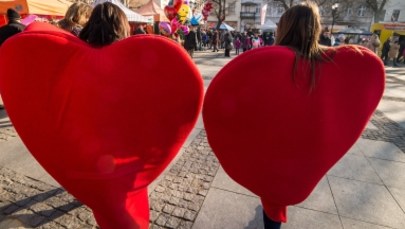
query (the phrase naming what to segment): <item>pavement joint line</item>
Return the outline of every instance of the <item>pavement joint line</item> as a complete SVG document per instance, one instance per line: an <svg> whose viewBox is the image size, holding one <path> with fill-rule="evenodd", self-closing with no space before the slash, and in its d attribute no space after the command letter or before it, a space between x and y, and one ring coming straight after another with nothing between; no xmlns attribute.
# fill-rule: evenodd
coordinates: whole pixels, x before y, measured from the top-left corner
<svg viewBox="0 0 405 229"><path fill-rule="evenodd" d="M223 191L232 193L248 197L259 198L261 198L255 195L251 195L244 193L237 192L232 190L221 188L212 186L211 189L215 189Z"/></svg>
<svg viewBox="0 0 405 229"><path fill-rule="evenodd" d="M342 217L340 214L340 212L336 202L336 199L333 191L331 187L330 181L328 175L325 175L329 190L332 196L333 203L336 210L337 215L340 223L341 227L344 228L343 224Z"/></svg>
<svg viewBox="0 0 405 229"><path fill-rule="evenodd" d="M383 182L379 183L378 183L374 181L368 181L362 180L346 177L339 176L335 175L331 175L327 174L327 177L333 177L337 178L342 179L353 181L364 183L376 185L382 186L386 186L385 185Z"/></svg>

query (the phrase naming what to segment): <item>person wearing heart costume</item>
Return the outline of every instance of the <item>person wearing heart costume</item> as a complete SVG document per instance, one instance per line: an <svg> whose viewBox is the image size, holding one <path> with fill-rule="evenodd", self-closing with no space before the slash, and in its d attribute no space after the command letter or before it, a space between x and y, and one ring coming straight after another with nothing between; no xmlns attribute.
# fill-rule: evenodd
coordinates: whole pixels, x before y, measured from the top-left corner
<svg viewBox="0 0 405 229"><path fill-rule="evenodd" d="M383 63L372 51L359 46L342 46L334 48L320 45L318 40L321 29L319 10L315 3L307 2L289 8L281 17L278 25L275 46L258 48L240 55L225 66L216 76L208 87L203 106L203 119L209 143L224 169L230 177L260 197L263 205L264 224L266 229L280 228L282 223L287 221L287 206L296 204L305 200L328 170L347 152L360 136L381 99L384 90L385 74Z"/></svg>
<svg viewBox="0 0 405 229"><path fill-rule="evenodd" d="M0 47L0 92L12 123L29 151L49 174L70 193L82 203L91 208L98 225L102 229L146 229L149 225L148 185L159 176L174 158L196 123L202 105L204 89L201 75L192 60L181 46L170 40L161 36L150 35L129 37L129 25L126 17L122 10L112 3L106 2L95 7L87 23L80 34L80 39L72 34L50 24L36 22L29 25L25 31L10 38ZM32 57L48 57L48 59L38 58L22 58L28 51ZM181 69L181 74L177 71L171 69Z"/></svg>
<svg viewBox="0 0 405 229"><path fill-rule="evenodd" d="M79 34L79 38L88 43L95 46L101 46L108 45L112 43L126 38L130 36L130 28L128 20L124 12L116 5L109 2L105 2L100 4L96 5L88 21L83 29Z"/></svg>

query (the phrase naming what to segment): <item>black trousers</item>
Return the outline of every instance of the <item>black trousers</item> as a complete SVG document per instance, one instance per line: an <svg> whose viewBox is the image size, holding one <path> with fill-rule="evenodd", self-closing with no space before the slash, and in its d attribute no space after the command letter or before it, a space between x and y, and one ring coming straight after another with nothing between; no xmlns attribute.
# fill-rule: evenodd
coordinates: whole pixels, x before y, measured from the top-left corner
<svg viewBox="0 0 405 229"><path fill-rule="evenodd" d="M263 214L264 226L265 229L280 229L281 227L281 222L277 222L270 219L263 210Z"/></svg>
<svg viewBox="0 0 405 229"><path fill-rule="evenodd" d="M230 49L225 49L225 57L230 57Z"/></svg>

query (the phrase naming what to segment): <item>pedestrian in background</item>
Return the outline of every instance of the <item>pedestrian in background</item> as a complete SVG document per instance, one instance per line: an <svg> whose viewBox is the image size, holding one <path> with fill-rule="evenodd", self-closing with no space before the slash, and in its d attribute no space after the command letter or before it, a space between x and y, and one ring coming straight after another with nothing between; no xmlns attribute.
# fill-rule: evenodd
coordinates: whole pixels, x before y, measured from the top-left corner
<svg viewBox="0 0 405 229"><path fill-rule="evenodd" d="M392 39L390 36L384 43L383 45L381 58L383 61L385 65L387 65L389 60L388 53L390 49L391 45L391 43L390 45Z"/></svg>
<svg viewBox="0 0 405 229"><path fill-rule="evenodd" d="M236 36L235 40L234 41L235 54L238 55L239 55L240 52L241 44L240 36Z"/></svg>
<svg viewBox="0 0 405 229"><path fill-rule="evenodd" d="M185 36L184 47L187 51L189 53L190 57L193 57L194 52L197 47L197 43L198 43L197 39L197 35L195 31L195 27L191 26L189 33L186 35Z"/></svg>
<svg viewBox="0 0 405 229"><path fill-rule="evenodd" d="M7 11L7 15L8 23L0 28L0 46L10 37L21 32L25 29L26 26L21 23L21 17L19 13L15 10L11 8L10 7Z"/></svg>
<svg viewBox="0 0 405 229"><path fill-rule="evenodd" d="M213 51L211 52L219 51L218 47L220 38L219 39L219 34L218 30L216 30L213 32L212 39L212 47Z"/></svg>
<svg viewBox="0 0 405 229"><path fill-rule="evenodd" d="M246 32L244 32L244 33L241 40L242 46L243 53L244 52L250 50L252 47L252 42L250 37L248 33Z"/></svg>
<svg viewBox="0 0 405 229"><path fill-rule="evenodd" d="M8 23L0 28L0 46L9 38L14 35L18 34L24 30L26 26L21 23L21 17L19 13L10 7L7 11L7 15ZM0 109L4 109L4 105L0 103Z"/></svg>
<svg viewBox="0 0 405 229"><path fill-rule="evenodd" d="M398 65L396 61L397 57L399 53L400 46L398 40L395 40L391 42L389 51L388 52L388 56L389 60L392 60L392 66L394 67L398 67Z"/></svg>
<svg viewBox="0 0 405 229"><path fill-rule="evenodd" d="M80 39L94 46L103 46L108 45L112 43L129 37L130 33L130 28L128 20L124 12L116 5L112 3L108 2L103 3L99 4L94 8L89 20L79 35Z"/></svg>
<svg viewBox="0 0 405 229"><path fill-rule="evenodd" d="M377 34L373 34L367 42L366 47L375 53L377 53L377 50L380 45L380 43L381 43L379 38Z"/></svg>
<svg viewBox="0 0 405 229"><path fill-rule="evenodd" d="M230 52L233 48L233 38L230 32L226 31L228 32L225 32L224 37L224 47L225 51L224 56L226 57L230 57Z"/></svg>
<svg viewBox="0 0 405 229"><path fill-rule="evenodd" d="M398 63L400 63L401 61L402 58L402 64L403 62L405 65L405 59L403 58L403 54L405 50L405 37L404 39L403 37L399 39L399 44L400 46L399 51L396 61Z"/></svg>
<svg viewBox="0 0 405 229"><path fill-rule="evenodd" d="M74 2L68 9L65 14L65 17L57 23L57 26L71 33L76 36L79 36L80 32L87 22L90 16L92 11L92 7L88 4L83 2Z"/></svg>
<svg viewBox="0 0 405 229"><path fill-rule="evenodd" d="M134 32L134 35L140 35L147 34L145 30L146 26L146 23L143 23L139 25L138 26Z"/></svg>

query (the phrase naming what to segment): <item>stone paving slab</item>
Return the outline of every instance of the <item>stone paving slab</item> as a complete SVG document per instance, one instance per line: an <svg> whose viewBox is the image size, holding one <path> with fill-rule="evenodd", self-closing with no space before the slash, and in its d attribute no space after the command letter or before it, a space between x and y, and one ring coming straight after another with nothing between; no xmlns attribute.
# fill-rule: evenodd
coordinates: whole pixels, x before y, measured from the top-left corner
<svg viewBox="0 0 405 229"><path fill-rule="evenodd" d="M363 156L354 155L346 154L327 174L329 175L356 180L362 181L379 184L382 184L382 181L378 175L375 171L369 164L368 160Z"/></svg>
<svg viewBox="0 0 405 229"><path fill-rule="evenodd" d="M381 185L357 181L338 177L328 176L328 177L338 211L341 216L352 218L373 224L385 226L400 229L405 228L405 215L404 213L386 187Z"/></svg>
<svg viewBox="0 0 405 229"><path fill-rule="evenodd" d="M335 205L334 200L329 184L329 182L326 176L318 183L318 184L314 190L310 195L305 201L301 203L296 205L296 207L299 207L311 210L313 210L321 212L333 214L338 215L337 210Z"/></svg>

